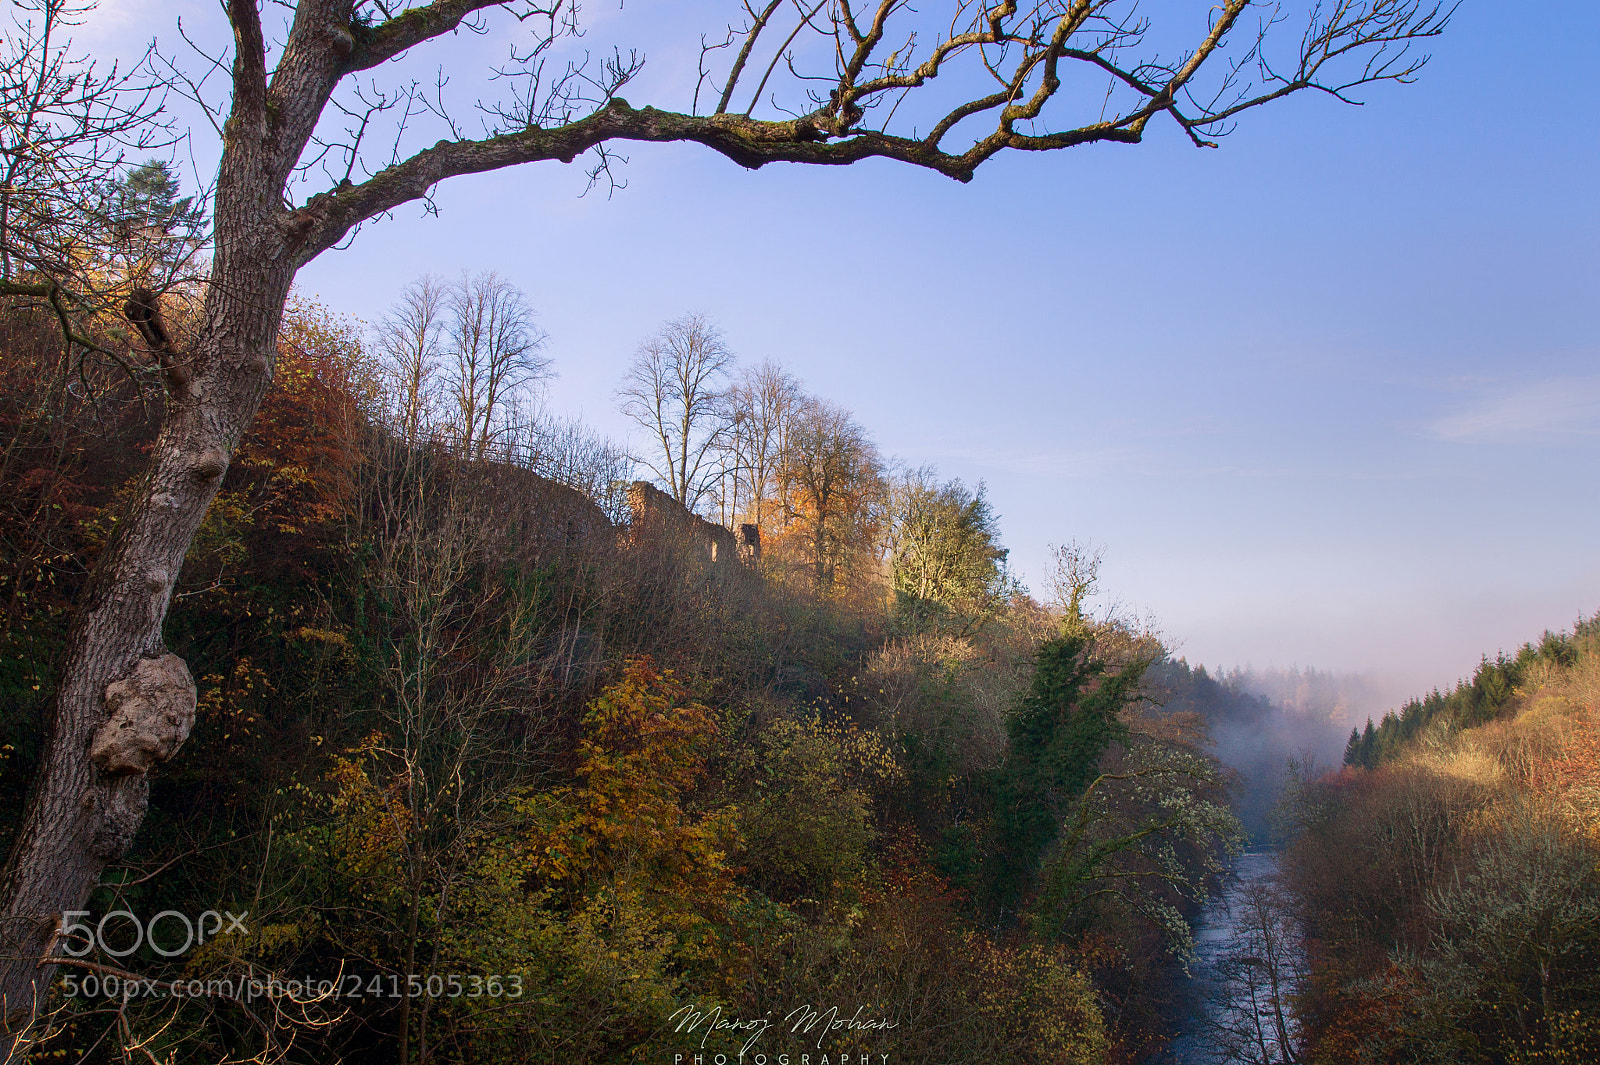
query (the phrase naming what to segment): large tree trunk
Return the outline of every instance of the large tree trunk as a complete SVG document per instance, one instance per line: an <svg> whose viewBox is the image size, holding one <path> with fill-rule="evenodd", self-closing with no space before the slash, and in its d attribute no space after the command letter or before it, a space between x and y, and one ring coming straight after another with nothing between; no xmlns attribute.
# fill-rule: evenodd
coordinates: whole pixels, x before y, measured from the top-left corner
<svg viewBox="0 0 1600 1065"><path fill-rule="evenodd" d="M352 0L302 0L270 88L257 0L226 0L234 35L233 102L224 130L213 215L213 254L202 325L188 351L174 350L160 326L154 298L135 295L127 310L164 369L168 400L152 462L78 604L49 711L43 755L18 835L0 880L0 1065L25 1054L56 968L46 963L64 910L82 909L106 865L123 857L143 819L149 792L148 771L174 754L192 726L196 689L185 665L163 648L163 623L186 552L222 482L236 444L251 422L272 379L280 320L295 274L304 262L344 234L354 218L316 248L306 246L318 212L286 208L284 187L340 76L341 55L348 55Z"/></svg>
<svg viewBox="0 0 1600 1065"><path fill-rule="evenodd" d="M184 663L164 649L162 631L169 600L189 546L220 486L233 449L253 417L271 380L279 322L297 263L270 214L259 210L227 211L249 199L219 187L217 250L201 333L188 356L169 352L167 409L149 468L96 568L69 635L48 717L41 765L11 854L0 879L0 1000L5 1024L0 1033L0 1063L22 1055L56 970L44 963L64 910L82 909L106 865L124 856L143 818L149 792L148 771L177 752L193 720L196 689ZM230 213L237 224L223 228Z"/></svg>

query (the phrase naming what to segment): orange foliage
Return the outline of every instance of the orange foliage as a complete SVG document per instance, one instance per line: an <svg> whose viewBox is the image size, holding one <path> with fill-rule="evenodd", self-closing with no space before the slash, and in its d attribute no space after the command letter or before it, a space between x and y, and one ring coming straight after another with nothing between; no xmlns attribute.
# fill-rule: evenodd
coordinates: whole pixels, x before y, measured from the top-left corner
<svg viewBox="0 0 1600 1065"><path fill-rule="evenodd" d="M1573 820L1592 836L1600 837L1600 728L1595 711L1589 710L1575 716L1572 732L1561 756L1546 765L1548 785L1552 794L1567 806L1574 816Z"/></svg>
<svg viewBox="0 0 1600 1065"><path fill-rule="evenodd" d="M530 839L538 872L550 883L581 891L595 881L628 881L632 887L697 908L721 909L735 891L724 857L729 831L721 818L694 819L682 808L682 795L700 779L716 728L706 707L693 700L671 671L658 670L648 658L630 660L621 679L604 690L587 709L576 784L520 801L538 826Z"/></svg>
<svg viewBox="0 0 1600 1065"><path fill-rule="evenodd" d="M85 537L85 525L99 517L115 486L137 471L141 451L151 432L149 394L109 361L75 356L63 342L53 316L11 308L0 311L0 633L16 624L37 624L44 615L66 616L99 546ZM126 346L119 338L97 334L98 341L124 353Z"/></svg>
<svg viewBox="0 0 1600 1065"><path fill-rule="evenodd" d="M775 478L784 524L773 544L782 555L807 559L816 587L823 588L872 574L884 513L885 492L881 459L865 432L845 410L820 401L810 401L795 415Z"/></svg>
<svg viewBox="0 0 1600 1065"><path fill-rule="evenodd" d="M1336 987L1326 971L1314 975L1314 982L1324 984L1323 993L1331 1008L1327 1022L1310 1032L1304 1058L1312 1065L1399 1065L1409 1059L1406 1046L1396 1046L1395 1034L1402 1030L1404 1020L1415 1012L1414 1001L1422 991L1410 975L1391 962L1375 977L1356 986Z"/></svg>
<svg viewBox="0 0 1600 1065"><path fill-rule="evenodd" d="M279 533L300 537L338 518L349 499L359 455L356 434L362 418L377 396L377 385L371 369L364 360L356 327L351 321L339 319L318 304L297 298L288 306L280 332L274 382L234 459L232 480L245 495L257 522Z"/></svg>

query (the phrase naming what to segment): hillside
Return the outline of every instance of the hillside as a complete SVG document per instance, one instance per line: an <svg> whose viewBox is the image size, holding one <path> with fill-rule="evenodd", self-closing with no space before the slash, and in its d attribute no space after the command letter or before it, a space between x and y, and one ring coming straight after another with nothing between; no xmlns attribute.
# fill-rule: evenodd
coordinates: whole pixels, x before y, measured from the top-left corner
<svg viewBox="0 0 1600 1065"><path fill-rule="evenodd" d="M1037 603L1007 575L996 522L977 491L922 470L898 479L865 460L852 467L851 511L833 510L796 465L844 438L793 431L771 479L723 525L627 474L614 449L572 423L527 423L492 446L406 420L391 374L345 319L302 301L285 324L276 380L186 561L165 634L198 686L198 719L178 757L154 773L146 824L69 934L39 1060L120 1060L120 1047L141 1043L160 1060L621 1062L736 1049L753 1034L704 1019L779 1016L806 1003L835 1004L861 1025L821 1036L830 1052L924 1062L1112 1062L1146 1060L1159 1051L1176 1013L1192 914L1241 838L1224 769L1209 753L1202 717L1155 701L1147 673L1166 653L1150 635L1082 612L1093 568L1064 575L1075 592L1055 606ZM67 616L120 513L162 400L148 380L87 368L84 387L53 387L74 371L45 318L16 313L0 319L0 687L6 760L0 774L0 832L14 831L37 762ZM813 1029L773 1028L759 1043L773 1052L819 1045ZM187 991L122 999L124 987ZM223 935L207 922L247 914ZM836 418L827 432L866 434Z"/></svg>
<svg viewBox="0 0 1600 1065"><path fill-rule="evenodd" d="M1513 655L1484 660L1471 680L1413 701L1350 738L1345 768L1326 779L1304 782L1292 799L1297 835L1284 864L1308 939L1312 974L1300 1002L1307 1062L1567 1063L1600 1060L1600 625L1590 618L1565 633L1548 632Z"/></svg>

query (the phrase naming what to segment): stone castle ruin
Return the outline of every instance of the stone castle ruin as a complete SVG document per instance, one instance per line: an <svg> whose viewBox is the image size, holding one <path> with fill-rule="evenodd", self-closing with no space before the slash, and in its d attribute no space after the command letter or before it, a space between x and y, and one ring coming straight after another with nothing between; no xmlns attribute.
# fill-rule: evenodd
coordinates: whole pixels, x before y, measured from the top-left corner
<svg viewBox="0 0 1600 1065"><path fill-rule="evenodd" d="M630 511L629 538L635 544L651 541L679 544L717 567L734 564L746 553L741 551L740 540L727 528L695 515L674 498L647 482L635 481L629 487L627 497ZM759 545L754 554L759 558ZM759 544L759 531L755 540Z"/></svg>
<svg viewBox="0 0 1600 1065"><path fill-rule="evenodd" d="M499 497L505 503L496 523L502 533L538 557L614 544L624 547L671 546L687 551L687 555L719 570L740 563L753 566L762 558L760 527L743 523L736 532L698 516L652 484L634 480L625 491L629 518L620 526L614 525L595 502L582 492L528 471L509 468L496 471L505 482Z"/></svg>

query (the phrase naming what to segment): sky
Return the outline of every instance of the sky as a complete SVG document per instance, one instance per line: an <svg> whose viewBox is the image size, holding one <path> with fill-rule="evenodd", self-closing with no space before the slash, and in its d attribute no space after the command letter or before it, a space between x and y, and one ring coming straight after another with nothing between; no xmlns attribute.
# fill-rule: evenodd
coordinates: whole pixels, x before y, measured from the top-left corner
<svg viewBox="0 0 1600 1065"><path fill-rule="evenodd" d="M1216 150L1194 148L1174 129L1155 125L1144 143L996 157L968 185L882 160L842 169L775 165L750 173L695 145L627 146L620 191L587 193L581 167L546 164L453 181L438 189L436 217L406 207L302 270L300 289L371 323L415 276L494 269L525 289L551 336L549 406L625 438L613 393L636 346L669 318L705 313L745 360L777 359L815 392L853 410L887 456L986 486L1019 576L1040 588L1049 544L1085 539L1103 548L1106 597L1150 618L1192 664L1314 667L1371 674L1400 697L1466 676L1477 661L1600 610L1600 300L1600 107L1591 78L1600 45L1600 4L1570 0L1516 6L1465 0L1415 84L1367 88L1358 107L1304 94L1249 113ZM710 1L587 7L592 45L639 42L646 73L623 94L636 106L681 104L700 36L725 23L734 4ZM81 46L103 59L153 35L176 54L175 18L201 42L220 39L215 3L115 0L78 31ZM498 57L506 41L494 34L445 42L426 61L448 65L464 100L483 88L461 78ZM206 179L215 148L202 127L189 149ZM1194 15L1205 3L1145 6Z"/></svg>

